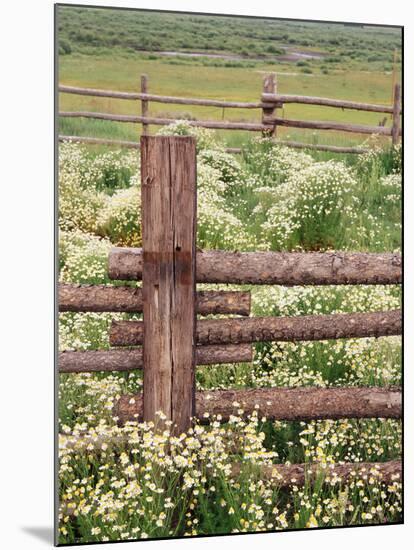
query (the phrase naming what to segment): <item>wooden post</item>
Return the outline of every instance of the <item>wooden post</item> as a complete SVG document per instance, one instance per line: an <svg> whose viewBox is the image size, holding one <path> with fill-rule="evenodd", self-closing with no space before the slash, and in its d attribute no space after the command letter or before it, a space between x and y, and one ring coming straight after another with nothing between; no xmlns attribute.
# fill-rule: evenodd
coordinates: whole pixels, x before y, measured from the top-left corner
<svg viewBox="0 0 414 550"><path fill-rule="evenodd" d="M142 74L141 77L141 93L146 94L148 93L148 78L146 74ZM148 116L148 106L149 102L146 100L141 100L141 114L144 118ZM145 123L142 123L142 135L148 135L149 131L149 125Z"/></svg>
<svg viewBox="0 0 414 550"><path fill-rule="evenodd" d="M164 423L157 419L157 411L162 411L173 423L172 432L179 435L190 427L190 419L195 413L195 345L196 313L195 274L196 249L195 245L196 225L196 143L194 137L158 136L142 136L141 141L143 268L143 311L144 325L143 348L144 385L143 412L145 421L155 421L162 428Z"/></svg>
<svg viewBox="0 0 414 550"><path fill-rule="evenodd" d="M273 73L269 73L271 74L265 76L263 80L263 93L269 93L276 94L277 90L276 75ZM274 118L276 115L276 108L262 108L262 123L266 125L266 117ZM263 132L263 135L272 136L276 137L276 123L271 126L269 124L269 130Z"/></svg>
<svg viewBox="0 0 414 550"><path fill-rule="evenodd" d="M400 85L396 83L394 90L393 118L392 131L392 144L393 146L397 145L399 139L400 125L400 120L401 100Z"/></svg>

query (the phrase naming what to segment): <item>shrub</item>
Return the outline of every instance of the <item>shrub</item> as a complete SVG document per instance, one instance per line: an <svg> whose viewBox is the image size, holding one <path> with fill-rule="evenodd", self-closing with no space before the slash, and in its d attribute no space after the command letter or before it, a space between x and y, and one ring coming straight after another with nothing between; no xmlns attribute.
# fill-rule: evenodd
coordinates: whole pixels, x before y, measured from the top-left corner
<svg viewBox="0 0 414 550"><path fill-rule="evenodd" d="M59 227L65 231L80 230L87 232L94 233L96 229L96 223L98 214L104 203L105 197L101 194L86 190L79 190L75 183L69 181L65 183L63 181L60 186L59 203Z"/></svg>
<svg viewBox="0 0 414 550"><path fill-rule="evenodd" d="M239 161L232 155L223 151L204 149L199 152L198 157L198 161L217 169L220 173L220 179L227 184L230 184L237 181L241 168Z"/></svg>
<svg viewBox="0 0 414 550"><path fill-rule="evenodd" d="M139 185L134 185L127 189L119 190L112 196L107 198L97 217L97 224L96 233L101 236L106 237L114 244L118 246L141 246L141 218L140 214L141 198L141 189Z"/></svg>
<svg viewBox="0 0 414 550"><path fill-rule="evenodd" d="M85 148L79 144L61 143L59 150L59 225L64 231L81 230L91 234L96 232L98 214L107 202L107 197L117 189L127 187L133 180L133 176L137 178L139 169L136 153L110 152L98 155L94 157L90 156Z"/></svg>
<svg viewBox="0 0 414 550"><path fill-rule="evenodd" d="M223 150L223 147L219 144L213 131L206 129L192 126L184 120L177 120L157 131L157 135L175 135L179 136L184 135L194 136L197 140L197 151L200 151L204 149L215 150Z"/></svg>
<svg viewBox="0 0 414 550"><path fill-rule="evenodd" d="M355 200L356 180L351 170L341 162L329 161L312 164L303 170L292 173L273 195L275 203L267 213L268 219L261 225L276 248L298 247L313 250L333 248L340 248L346 232L355 220Z"/></svg>
<svg viewBox="0 0 414 550"><path fill-rule="evenodd" d="M59 40L59 54L62 55L67 55L72 53L72 49L71 44L67 41L63 39Z"/></svg>
<svg viewBox="0 0 414 550"><path fill-rule="evenodd" d="M101 284L109 281L107 271L108 254L112 245L109 240L99 238L96 236L77 231L65 232L67 231L59 231L59 257L60 273L59 280L63 282Z"/></svg>
<svg viewBox="0 0 414 550"><path fill-rule="evenodd" d="M204 248L238 249L243 250L254 248L254 242L247 233L243 223L238 217L231 212L223 196L227 188L226 183L221 180L219 170L201 162L198 162L198 193L197 216L198 223L197 230L197 243L199 247Z"/></svg>
<svg viewBox="0 0 414 550"><path fill-rule="evenodd" d="M277 47L273 45L268 45L266 49L266 52L274 54L281 54L284 52L278 48Z"/></svg>
<svg viewBox="0 0 414 550"><path fill-rule="evenodd" d="M312 164L313 160L311 156L303 152L296 151L280 145L271 138L255 137L249 144L244 153L245 168L250 174L255 176L262 181L262 185L274 187L283 182L292 174L297 171L300 171Z"/></svg>

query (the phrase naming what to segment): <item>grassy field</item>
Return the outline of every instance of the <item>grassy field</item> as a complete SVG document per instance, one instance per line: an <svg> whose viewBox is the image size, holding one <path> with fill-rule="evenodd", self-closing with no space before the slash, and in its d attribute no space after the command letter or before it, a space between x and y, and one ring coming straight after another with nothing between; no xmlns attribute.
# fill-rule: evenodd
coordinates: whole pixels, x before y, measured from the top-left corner
<svg viewBox="0 0 414 550"><path fill-rule="evenodd" d="M154 53L158 51L171 51L232 54L236 53L248 60L262 58L273 60L286 52L303 51L324 54L322 65L332 66L345 61L351 65L386 70L390 68L393 49L401 47L401 28L379 27L358 24L324 23L270 19L220 16L205 16L181 13L160 13L141 10L91 9L62 6L58 10L58 33L60 53L83 52L89 53L95 49L105 54L108 50L120 50L130 52L149 51Z"/></svg>
<svg viewBox="0 0 414 550"><path fill-rule="evenodd" d="M171 57L161 57L159 50L189 51L183 44L185 40L175 43L170 35L183 36L196 24L198 35L205 33L204 48L195 42L191 50L205 53L217 51L210 46L206 49L211 26L215 29L215 23L201 24L204 19L197 17L188 22L188 16L170 16L129 12L110 12L116 23L108 28L108 12L104 10L82 10L60 8L59 27L59 40L70 44L70 53L61 52L59 56L59 80L60 84L127 91L139 91L141 73L149 76L149 91L158 94L246 101L259 101L264 73L276 72L279 93L320 96L391 105L392 95L394 50L401 51L400 30L365 28L285 22L275 22L275 28L268 22L252 20L247 33L245 20L232 19L231 24L241 27L233 40L226 42L225 51L220 53L242 56L240 60L227 61L222 59ZM260 121L261 110L243 110L188 106L179 106L150 103L150 114L173 118L191 118ZM60 132L67 135L83 135L119 139L136 140L142 130L139 125L80 119L60 119ZM345 121L373 125L383 121L386 115L302 105L286 105L280 114L287 118ZM61 94L59 110L86 110L126 114L140 114L141 105L137 102ZM361 142L365 136L332 132L316 132L284 128L279 130L279 135L285 138L331 144L352 144ZM271 40L272 44L286 44L302 52L311 49L310 44L326 57L319 59L292 61L280 61L277 55L262 51L267 38L261 39L262 36L291 37ZM238 146L247 139L247 132L221 132L228 146ZM145 42L142 28L144 20L145 35L157 36L157 46L151 54L141 51L150 47ZM108 33L124 36L124 42L110 46ZM249 51L265 57L249 59L244 43L248 39L252 45ZM168 28L175 30L172 34L162 29L164 17L169 17ZM353 44L358 41L361 55L353 56ZM224 32L216 29L212 35L224 40ZM400 62L397 54L396 79L400 78ZM97 35L94 39L85 40L85 32ZM131 46L127 39L129 35L133 36L135 46ZM134 21L141 30L132 31ZM122 26L123 31L116 33L116 25ZM375 54L384 60L370 60ZM385 124L390 126L390 116L386 116ZM219 42L214 40L216 48Z"/></svg>
<svg viewBox="0 0 414 550"><path fill-rule="evenodd" d="M247 417L236 402L231 422L222 424L219 417L210 417L178 438L154 432L152 423L132 422L120 428L112 410L120 395L142 392L142 371L59 375L59 540L61 544L356 525L389 524L402 522L402 483L396 478L384 483L375 467L344 480L329 471L334 464L387 461L401 458L402 426L398 419L351 419L276 423L255 412ZM59 8L59 82L63 84L131 91L139 89L140 73L148 74L151 93L256 101L260 98L263 74L275 70L280 92L315 95L390 104L393 52L400 44L400 32L394 29L208 18L69 8ZM151 131L197 137L197 246L204 249L302 251L401 251L401 147L369 138L369 152L359 156L300 152L245 132L208 132L181 122ZM140 164L138 152L62 143L59 149L59 262L61 283L113 284L107 273L108 252L114 246L140 246ZM275 342L255 345L251 364L213 365L196 368L196 389L288 387L388 386L401 384L401 340L399 336L314 342ZM282 316L392 310L401 307L400 286L266 286L198 285L199 289L251 290L253 316ZM59 350L109 349L108 332L113 319L138 319L139 314L66 312L59 315ZM61 133L137 140L140 126L74 119L60 120ZM317 464L321 471L315 482L281 488L276 478L263 478L260 467L266 464ZM168 106L153 103L149 112L175 118L260 119L259 112ZM290 105L284 109L284 117L343 120L376 125L382 115ZM60 108L139 114L141 104L60 94ZM280 130L280 136L338 145L357 143L366 137L327 132L320 133ZM161 57L161 50L237 53L243 59ZM322 51L326 57L305 62L274 60L284 54L283 45L303 51ZM243 155L226 154L225 145L243 146ZM238 477L230 475L233 462L242 464Z"/></svg>

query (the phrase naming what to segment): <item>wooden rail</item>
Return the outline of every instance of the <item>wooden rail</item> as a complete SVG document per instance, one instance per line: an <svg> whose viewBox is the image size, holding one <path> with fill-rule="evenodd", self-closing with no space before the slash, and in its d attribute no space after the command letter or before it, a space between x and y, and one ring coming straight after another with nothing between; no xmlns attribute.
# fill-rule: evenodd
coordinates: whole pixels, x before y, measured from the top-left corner
<svg viewBox="0 0 414 550"><path fill-rule="evenodd" d="M143 135L147 135L149 125L169 125L174 119L148 116L148 107L150 102L157 102L167 104L190 105L225 108L252 109L262 109L262 123L202 120L193 120L187 121L190 125L213 129L255 131L259 131L266 135L276 135L277 126L322 130L331 130L362 134L375 134L391 136L393 145L397 143L398 139L401 134L400 125L401 106L399 85L395 85L394 104L390 106L311 96L302 96L276 93L276 84L275 75L265 75L261 102L247 102L193 98L187 98L152 94L148 93L148 79L146 75L141 76L141 93L136 93L59 85L58 92L89 96L141 101L141 116L123 115L84 111L66 112L58 113L62 117L79 117L130 123L141 123L143 127ZM371 112L387 113L392 114L392 127L363 125L342 123L331 121L308 121L287 119L275 116L276 109L292 103L296 103ZM341 153L360 153L359 148L351 147L343 147L338 150L333 146L325 146L309 145L308 148ZM288 146L306 148L307 144L293 142L294 145L287 142ZM124 146L131 147L130 142L124 142ZM111 144L109 139L105 144ZM93 141L83 141L88 144Z"/></svg>
<svg viewBox="0 0 414 550"><path fill-rule="evenodd" d="M383 126L372 126L343 123L328 121L309 121L278 118L266 119L267 124L274 124L278 126L292 127L297 128L340 131L344 132L366 134L377 134L389 136L391 135L391 129Z"/></svg>
<svg viewBox="0 0 414 550"><path fill-rule="evenodd" d="M402 282L402 270L401 255L394 253L368 253L328 252L324 253L312 252L307 253L283 252L234 252L212 250L197 252L197 282L204 283L261 284L279 284L287 286L300 285L373 284L395 284ZM116 280L141 280L143 260L142 250L138 248L128 248L116 247L110 250L108 272L110 278Z"/></svg>
<svg viewBox="0 0 414 550"><path fill-rule="evenodd" d="M170 104L196 105L201 106L247 109L260 109L267 107L274 108L274 103L268 104L265 102L244 102L194 98L188 98L150 94L146 93L134 93L105 90L67 86L59 86L59 92L98 97L107 97L117 99L137 100Z"/></svg>
<svg viewBox="0 0 414 550"><path fill-rule="evenodd" d="M393 113L393 106L366 103L311 96L305 96L286 94L279 94L268 92L262 93L262 100L259 102L245 102L195 98L189 98L142 93L126 92L60 85L58 89L59 92L79 95L99 97L104 97L116 99L135 100L173 104L193 105L245 109L268 109L273 110L275 106L279 107L286 103L307 104L334 107L344 109L359 110L369 112L374 112ZM267 76L265 79L265 87L273 87L272 81L266 81Z"/></svg>
<svg viewBox="0 0 414 550"><path fill-rule="evenodd" d="M317 463L305 464L272 464L259 466L260 478L263 479L272 480L275 486L282 487L288 487L293 485L302 486L306 483L314 483L316 480L326 482L339 478L343 484L353 480L358 480L362 478L368 483L371 478L390 485L396 481L402 481L402 464L401 460L392 460L387 462L375 463L354 463L332 464L326 465L325 467ZM232 468L232 476L237 477L246 467L246 465L234 464Z"/></svg>
<svg viewBox="0 0 414 550"><path fill-rule="evenodd" d="M86 351L65 351L59 353L58 363L60 372L65 373L95 372L116 371L129 371L143 368L143 359L142 348L136 348L132 349L125 349ZM242 345L206 346L196 346L195 351L197 365L207 365L251 362L253 359L253 351L251 345Z"/></svg>
<svg viewBox="0 0 414 550"><path fill-rule="evenodd" d="M75 111L73 112L59 112L59 116L63 118L87 118L127 123L140 123L148 125L168 125L173 123L176 119L169 118L149 117L126 115L118 115L105 113L81 111ZM237 130L254 131L265 131L269 129L268 125L256 123L221 121L203 120L185 120L190 126L194 126L211 129Z"/></svg>
<svg viewBox="0 0 414 550"><path fill-rule="evenodd" d="M286 95L273 93L262 93L262 101L266 103L283 104L291 103L300 104L306 104L332 107L344 109L357 110L371 112L393 113L394 109L392 106L365 103L357 102L312 96Z"/></svg>
<svg viewBox="0 0 414 550"><path fill-rule="evenodd" d="M194 126L211 129L238 130L269 132L269 125L273 125L308 129L331 130L363 134L377 134L391 136L391 128L380 126L371 126L324 121L308 121L278 118L267 118L263 124L256 123L203 120L185 120L190 126ZM127 123L141 123L147 125L169 125L177 119L153 117L148 117L129 115L120 115L96 112L81 111L65 112L59 112L59 116L63 118L87 118ZM398 134L401 135L401 129Z"/></svg>
<svg viewBox="0 0 414 550"><path fill-rule="evenodd" d="M347 147L312 144L292 141L278 140L276 144L293 148L315 150L339 153L362 154L368 152L369 148L357 147ZM122 140L115 140L100 138L94 138L81 136L59 135L58 139L61 143L66 141L83 143L101 145L111 145L128 148L139 149L141 145L137 142ZM226 148L226 152L236 154L241 154L244 150L240 148Z"/></svg>
<svg viewBox="0 0 414 550"><path fill-rule="evenodd" d="M400 310L382 312L310 315L287 317L256 317L246 318L201 320L197 322L196 333L196 344L227 344L261 342L278 341L310 341L349 338L359 338L400 335L402 330L402 316ZM112 346L133 346L143 344L144 324L140 321L113 321L110 333L110 342Z"/></svg>
<svg viewBox="0 0 414 550"><path fill-rule="evenodd" d="M388 388L376 387L322 388L309 387L295 388L279 387L241 390L221 390L196 392L195 401L195 415L201 422L206 421L206 412L211 418L221 414L220 422L228 422L232 415L245 418L255 411L270 420L311 420L357 418L401 418L402 410L401 387ZM118 417L120 425L128 421L136 421L142 418L142 393L133 395L123 395L114 407L114 416Z"/></svg>
<svg viewBox="0 0 414 550"><path fill-rule="evenodd" d="M59 283L59 312L118 312L139 313L143 312L143 293L141 288L101 285L91 285L69 284ZM249 315L251 306L251 296L249 291L199 291L196 295L196 304L197 312L201 315L222 314Z"/></svg>

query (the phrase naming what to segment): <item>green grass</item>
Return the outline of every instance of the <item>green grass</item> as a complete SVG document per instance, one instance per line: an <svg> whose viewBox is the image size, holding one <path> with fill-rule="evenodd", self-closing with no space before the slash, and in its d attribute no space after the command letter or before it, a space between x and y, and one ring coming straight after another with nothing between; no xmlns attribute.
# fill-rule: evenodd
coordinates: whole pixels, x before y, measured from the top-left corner
<svg viewBox="0 0 414 550"><path fill-rule="evenodd" d="M222 33L222 27L231 23L228 18L149 13L130 11L82 9L62 7L59 11L58 38L68 46L59 56L59 80L60 84L127 91L139 91L141 73L149 76L149 92L164 95L246 101L258 101L261 95L263 74L277 72L277 88L280 93L320 96L374 103L392 104L392 72L394 52L401 50L401 34L399 29L359 27L298 22L251 20L231 18L233 34ZM224 120L260 121L261 110L229 109L150 103L150 114L167 117ZM385 118L382 114L351 111L315 106L289 104L276 113L287 118L310 120L329 120L376 125ZM60 132L65 134L135 140L142 130L139 125L80 119L60 119ZM140 103L128 101L61 94L59 109L94 111L125 114L140 114ZM319 143L353 145L361 142L365 136L332 132L317 132L282 128L277 131L281 137ZM275 47L285 46L303 51L318 51L326 54L323 60L280 62L275 54L268 53L269 43ZM241 56L241 60L173 57L163 57L157 54L158 50L218 52ZM242 146L248 136L248 132L222 131L227 146ZM242 58L248 50L253 56L266 55L260 60ZM388 61L373 62L373 54ZM399 60L396 67L399 80L401 66ZM153 53L143 53L142 49L154 49ZM385 124L390 125L390 115Z"/></svg>
<svg viewBox="0 0 414 550"><path fill-rule="evenodd" d="M145 73L149 78L149 91L161 95L173 95L181 97L212 98L240 101L260 101L263 74L273 71L278 72L278 92L305 95L315 95L327 97L390 104L392 77L383 73L362 73L357 71L327 75L283 75L287 68L263 66L259 69L202 67L175 67L157 60L151 61L132 55L128 58L73 55L60 57L59 82L66 85L128 91L137 91L139 87L139 75ZM260 121L261 110L239 109L225 109L208 107L169 105L158 103L150 103L150 115L174 118L195 118L209 120L227 120ZM276 113L288 118L310 120L330 120L371 125L377 125L384 117L379 113L351 111L316 106L288 104ZM60 132L69 135L84 135L117 139L136 140L141 131L141 125L82 119L60 119ZM140 114L141 107L139 102L65 94L60 94L59 110L66 111L82 110L122 114ZM353 145L361 142L366 136L333 132L317 132L280 128L277 133L282 137L320 143ZM236 131L223 131L222 135L229 146L242 145L249 133ZM386 123L390 125L390 115ZM153 126L151 132L158 131Z"/></svg>
<svg viewBox="0 0 414 550"><path fill-rule="evenodd" d="M367 25L352 25L269 19L196 15L180 13L157 13L141 10L91 9L62 6L58 9L58 31L60 50L64 55L74 52L90 52L94 50L105 55L108 50L117 50L127 53L146 50L153 56L159 51L195 52L236 54L246 58L266 57L273 61L285 48L307 52L318 52L324 54L324 59L316 61L328 69L342 63L363 66L370 69L388 65L392 62L394 50L401 47L401 27L371 27ZM308 66L316 60L299 60L302 66Z"/></svg>

